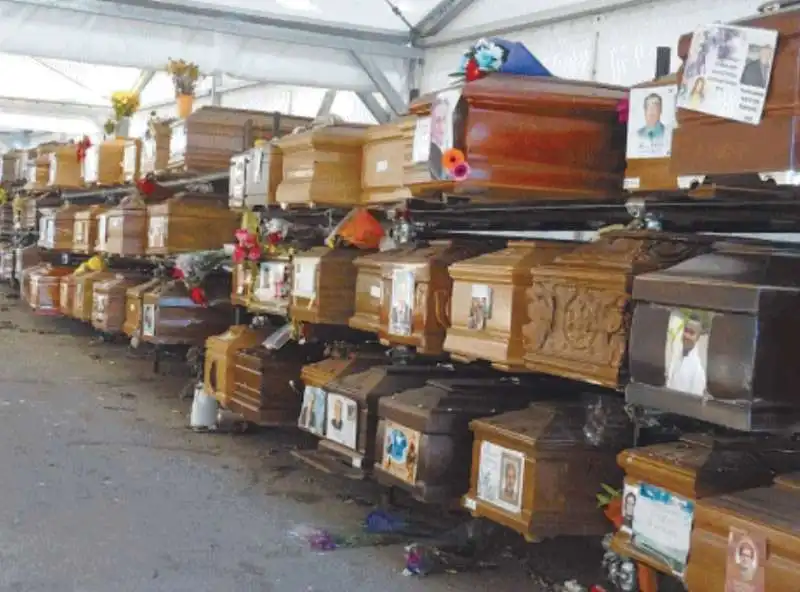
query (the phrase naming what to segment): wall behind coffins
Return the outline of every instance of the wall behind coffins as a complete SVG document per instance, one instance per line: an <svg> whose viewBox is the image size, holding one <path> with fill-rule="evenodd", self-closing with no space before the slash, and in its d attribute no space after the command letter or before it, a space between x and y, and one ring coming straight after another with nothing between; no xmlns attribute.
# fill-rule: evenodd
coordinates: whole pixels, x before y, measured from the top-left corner
<svg viewBox="0 0 800 592"><path fill-rule="evenodd" d="M679 37L699 26L717 21L726 22L754 15L764 0L663 0L656 2L627 2L628 7L593 15L574 18L559 16L560 22L519 30L495 32L492 23L502 16L506 27L510 16L522 21L525 15L534 15L531 3L521 3L516 0L480 0L458 18L441 34L429 40L433 47L426 50L422 79L422 92L437 90L449 84L449 74L458 68L463 50L479 37L494 35L524 43L556 76L629 86L652 78L655 72L656 46L668 46L673 49L672 70L677 70L679 63L676 51ZM564 13L570 9L569 3L548 0L543 4L565 4ZM599 4L599 2L572 2L576 10L583 4ZM544 13L547 7L541 6L536 9Z"/></svg>

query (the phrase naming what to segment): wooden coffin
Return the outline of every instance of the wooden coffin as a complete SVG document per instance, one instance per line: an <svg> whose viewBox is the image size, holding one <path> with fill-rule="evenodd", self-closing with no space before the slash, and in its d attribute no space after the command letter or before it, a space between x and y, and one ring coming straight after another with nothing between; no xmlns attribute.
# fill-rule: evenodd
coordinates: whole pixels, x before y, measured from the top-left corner
<svg viewBox="0 0 800 592"><path fill-rule="evenodd" d="M247 305L249 311L258 314L272 314L280 316L287 316L290 304L291 272L291 263L288 255L271 256L269 260L260 262L257 276L253 288L252 295Z"/></svg>
<svg viewBox="0 0 800 592"><path fill-rule="evenodd" d="M234 264L232 274L232 282L231 303L235 306L241 306L246 307L250 300L254 283L254 276L257 272L254 268L258 266L258 263L245 262Z"/></svg>
<svg viewBox="0 0 800 592"><path fill-rule="evenodd" d="M385 360L361 359L359 364L350 367L349 372L341 375L326 384L325 438L319 442L320 454L316 455L316 461L324 465L343 465L355 469L353 476L360 477L370 472L375 459L378 418L378 405L381 398L410 389L423 387L429 379L454 377L454 370L451 366L425 365L386 365Z"/></svg>
<svg viewBox="0 0 800 592"><path fill-rule="evenodd" d="M240 218L235 212L227 208L227 204L214 197L190 193L181 193L161 203L148 206L147 211L148 228L146 254L151 255L162 255L218 249L233 240L234 233L239 226Z"/></svg>
<svg viewBox="0 0 800 592"><path fill-rule="evenodd" d="M752 125L684 109L678 109L678 125L673 138L672 170L680 179L683 187L709 176L761 174L763 179L772 179L779 185L792 185L800 164L795 148L795 121L800 109L800 92L796 84L796 66L800 49L800 11L794 7L736 21L735 26L760 28L779 31L778 42L772 65L762 119L758 125ZM692 33L681 36L678 46L678 54L684 61L684 68L689 56ZM691 92L696 82L695 77L688 78L680 76L681 92Z"/></svg>
<svg viewBox="0 0 800 592"><path fill-rule="evenodd" d="M661 573L683 576L690 549L690 542L696 502L701 499L769 484L773 477L773 463L753 449L750 441L716 442L703 436L688 435L680 441L629 449L619 455L618 462L625 472L625 484L623 492L623 525L615 535L612 546L620 554L644 563Z"/></svg>
<svg viewBox="0 0 800 592"><path fill-rule="evenodd" d="M52 315L56 315L60 314L60 281L62 277L70 274L74 271L73 267L47 265L42 267L30 274L30 291L29 304L37 314Z"/></svg>
<svg viewBox="0 0 800 592"><path fill-rule="evenodd" d="M4 183L14 184L24 181L26 176L28 152L25 150L13 150L4 154L2 158L2 174L1 178Z"/></svg>
<svg viewBox="0 0 800 592"><path fill-rule="evenodd" d="M343 124L317 127L281 138L277 144L283 155L283 176L276 193L277 202L283 205L323 205L349 207L359 203L361 191L362 152L366 134L366 126L353 124Z"/></svg>
<svg viewBox="0 0 800 592"><path fill-rule="evenodd" d="M141 176L166 170L169 162L170 148L171 128L169 124L165 122L150 122L150 135L142 141L141 150L141 159L140 172Z"/></svg>
<svg viewBox="0 0 800 592"><path fill-rule="evenodd" d="M768 248L728 245L663 270L641 275L634 280L633 297L637 302L633 318L629 351L631 382L626 389L626 398L630 402L744 431L797 431L800 427L800 401L795 386L800 380L800 366L794 362L793 351L800 347L800 316L796 313L800 303L800 256L772 251Z"/></svg>
<svg viewBox="0 0 800 592"><path fill-rule="evenodd" d="M123 171L123 183L131 183L137 181L141 176L142 144L142 140L137 138L124 138L123 161L122 165Z"/></svg>
<svg viewBox="0 0 800 592"><path fill-rule="evenodd" d="M108 271L94 271L75 276L74 284L72 316L79 320L91 323L94 309L94 287L98 283L115 277L116 273Z"/></svg>
<svg viewBox="0 0 800 592"><path fill-rule="evenodd" d="M14 247L10 244L4 243L0 248L0 280L8 282L14 279Z"/></svg>
<svg viewBox="0 0 800 592"><path fill-rule="evenodd" d="M528 293L528 313L530 321L523 329L525 340L525 365L530 370L588 382L612 388L618 388L625 379L626 369L624 365L631 311L630 298L633 278L639 274L665 268L708 250L710 243L701 237L690 237L665 233L627 232L606 233L596 240L557 257L551 263L538 266L532 271L533 281Z"/></svg>
<svg viewBox="0 0 800 592"><path fill-rule="evenodd" d="M128 138L121 138L108 139L92 146L87 151L86 156L83 161L83 176L85 183L93 185L110 186L119 185L125 182L123 171L123 163L125 148Z"/></svg>
<svg viewBox="0 0 800 592"><path fill-rule="evenodd" d="M495 245L488 241L480 242L453 239L432 241L427 244L404 246L394 250L385 252L382 267L382 293L379 336L383 345L398 345L415 347L419 353L430 355L441 355L449 322L452 282L447 270L451 264L491 250Z"/></svg>
<svg viewBox="0 0 800 592"><path fill-rule="evenodd" d="M65 316L72 317L74 304L75 288L77 276L73 273L60 278L60 288L59 305L60 313Z"/></svg>
<svg viewBox="0 0 800 592"><path fill-rule="evenodd" d="M123 201L116 207L108 210L99 216L97 251L120 256L144 256L146 251L148 236L148 209L144 202L137 200Z"/></svg>
<svg viewBox="0 0 800 592"><path fill-rule="evenodd" d="M406 142L404 131L410 123L416 121L415 115L400 120L368 128L363 149L362 176L362 203L375 204L396 202L410 198L411 194L403 182Z"/></svg>
<svg viewBox="0 0 800 592"><path fill-rule="evenodd" d="M17 275L20 285L20 295L26 304L31 305L31 299L33 295L32 287L32 279L34 275L44 273L45 270L49 268L50 264L41 262L36 262L29 266L27 266Z"/></svg>
<svg viewBox="0 0 800 592"><path fill-rule="evenodd" d="M375 334L379 333L381 320L381 308L383 288L382 266L384 262L391 264L392 258L392 251L369 254L357 258L352 262L356 269L356 281L353 316L349 319L348 323L351 328Z"/></svg>
<svg viewBox="0 0 800 592"><path fill-rule="evenodd" d="M620 191L624 180L625 127L619 120L617 105L629 94L627 89L594 83L546 77L531 77L494 74L462 86L449 88L437 94L432 107L429 161L432 177L438 183L423 185L427 190L489 199L574 198L605 198ZM465 179L455 182L443 165L442 156L451 147L462 151L471 171Z"/></svg>
<svg viewBox="0 0 800 592"><path fill-rule="evenodd" d="M49 183L50 173L50 153L54 151L58 144L44 144L29 153L27 180L26 189L37 190L45 189Z"/></svg>
<svg viewBox="0 0 800 592"><path fill-rule="evenodd" d="M800 591L800 491L777 484L771 487L761 487L703 499L696 503L690 553L686 574L686 582L689 590Z"/></svg>
<svg viewBox="0 0 800 592"><path fill-rule="evenodd" d="M624 188L632 193L661 191L666 192L678 190L677 177L671 170L672 135L675 128L676 114L677 74L671 74L631 88L628 128L626 147L626 163Z"/></svg>
<svg viewBox="0 0 800 592"><path fill-rule="evenodd" d="M94 205L87 208L83 208L75 212L73 227L73 240L72 251L76 253L81 253L90 255L94 253L98 240L98 235L101 215L110 209L103 205Z"/></svg>
<svg viewBox="0 0 800 592"><path fill-rule="evenodd" d="M255 139L267 140L290 132L294 129L307 124L310 119L274 113L208 106L204 106L193 112L187 119L175 121L171 125L170 152L168 167L193 172L220 172L229 168L231 158L252 146Z"/></svg>
<svg viewBox="0 0 800 592"><path fill-rule="evenodd" d="M205 392L214 396L223 406L227 406L228 402L233 395L234 385L234 377L237 353L242 350L251 348L263 342L273 330L271 327L257 329L243 325L234 325L222 334L209 337L205 343L204 384Z"/></svg>
<svg viewBox="0 0 800 592"><path fill-rule="evenodd" d="M14 252L14 279L20 284L22 297L26 299L26 294L28 294L27 285L24 281L25 271L30 269L40 264L41 260L41 254L37 246L31 245L26 247L15 247Z"/></svg>
<svg viewBox="0 0 800 592"><path fill-rule="evenodd" d="M26 197L24 200L23 210L20 217L20 222L23 228L28 229L34 229L38 227L37 220L37 213L38 209L37 204L37 199L30 197Z"/></svg>
<svg viewBox="0 0 800 592"><path fill-rule="evenodd" d="M144 293L142 300L142 314L141 337L142 341L158 345L203 345L210 336L224 332L230 325L232 318L232 309L228 300L230 292L229 276L221 275L209 280L206 292L209 302L208 306L198 305L191 300L189 290L182 281L169 281L158 285Z"/></svg>
<svg viewBox="0 0 800 592"><path fill-rule="evenodd" d="M49 155L50 161L48 183L49 187L66 188L79 188L83 187L84 183L81 164L77 154L77 145L73 144L64 144L56 147Z"/></svg>
<svg viewBox="0 0 800 592"><path fill-rule="evenodd" d="M524 358L523 327L529 322L526 292L532 281L531 268L551 262L555 257L577 247L580 243L562 241L535 241L531 242L509 242L507 249L456 262L448 268L453 283L450 323L443 348L454 358L466 362L486 359L496 368L506 371L524 371Z"/></svg>
<svg viewBox="0 0 800 592"><path fill-rule="evenodd" d="M468 491L472 448L472 434L468 428L470 421L505 411L524 407L530 402L531 390L530 385L493 378L456 378L429 380L425 386L380 398L378 405L379 422L377 426L374 476L381 484L406 490L416 499L425 503L449 504Z"/></svg>
<svg viewBox="0 0 800 592"><path fill-rule="evenodd" d="M347 325L354 311L356 292L356 280L357 270L353 262L363 251L344 248L330 249L326 247L317 247L295 254L292 260L292 277L293 281L289 314L294 321L316 324Z"/></svg>
<svg viewBox="0 0 800 592"><path fill-rule="evenodd" d="M229 186L230 195L229 204L231 208L252 208L258 206L266 206L276 203L276 196L277 188L282 179L283 171L283 160L282 153L274 143L264 143L231 158Z"/></svg>
<svg viewBox="0 0 800 592"><path fill-rule="evenodd" d="M149 280L143 273L131 271L117 273L111 278L95 282L93 289L91 323L95 329L107 334L123 333L126 316L126 294L129 289L139 285Z"/></svg>
<svg viewBox="0 0 800 592"><path fill-rule="evenodd" d="M236 354L233 379L234 384L233 393L227 404L230 410L242 415L249 422L263 426L296 426L301 404L300 385L301 368L306 364L318 361L323 357L323 349L320 344L310 343L302 345L294 341L290 341L278 350L261 347L241 350Z"/></svg>
<svg viewBox="0 0 800 592"><path fill-rule="evenodd" d="M435 188L437 181L432 178L429 164L431 129L431 108L437 93L429 93L419 97L409 105L409 117L400 120L404 146L403 159L403 186L408 188L410 193L415 196L424 196L434 194L439 190Z"/></svg>
<svg viewBox="0 0 800 592"><path fill-rule="evenodd" d="M608 519L597 506L596 494L600 483L618 483L623 475L616 463L616 455L620 450L617 439L603 446L595 446L583 435L587 417L587 403L581 399L533 403L525 409L511 411L494 417L475 419L470 425L474 438L469 492L463 499L463 504L475 517L488 519L517 531L530 541L548 537L569 535L576 536L602 535L609 531ZM620 414L624 416L622 401L612 395ZM632 444L632 427L629 432Z"/></svg>
<svg viewBox="0 0 800 592"><path fill-rule="evenodd" d="M154 288L164 281L158 278L154 278L149 280L139 283L126 289L125 296L125 317L123 325L123 332L130 337L137 337L141 336L142 324L143 297L145 293Z"/></svg>
<svg viewBox="0 0 800 592"><path fill-rule="evenodd" d="M65 205L57 209L41 209L39 241L39 246L49 249L72 252L74 241L75 221L77 214L86 208L82 206Z"/></svg>
<svg viewBox="0 0 800 592"><path fill-rule="evenodd" d="M13 205L12 203L7 202L4 204L0 205L0 237L6 238L10 238L14 232L15 215Z"/></svg>

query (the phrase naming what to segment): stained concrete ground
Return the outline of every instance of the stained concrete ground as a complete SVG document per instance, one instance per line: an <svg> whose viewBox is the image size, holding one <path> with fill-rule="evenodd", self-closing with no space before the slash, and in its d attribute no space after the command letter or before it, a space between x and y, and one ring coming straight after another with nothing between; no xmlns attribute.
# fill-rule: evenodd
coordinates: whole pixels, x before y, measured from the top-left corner
<svg viewBox="0 0 800 592"><path fill-rule="evenodd" d="M73 320L33 316L25 304L10 297L0 292L0 592L252 592L372 592L490 590L497 592L550 590L546 582L560 582L575 577L588 584L596 575L601 552L595 540L569 539L526 545L510 533L494 532L489 543L492 566L415 578L403 577L403 544L355 546L322 553L311 550L306 541L291 534L301 526L319 527L344 537L358 532L364 516L380 502L380 490L373 484L356 483L314 471L292 458L291 450L313 444L292 430L234 434L196 434L186 429L188 405L176 396L187 378L179 364L167 364L164 375L153 375L150 363L121 344L93 343L93 332ZM446 519L448 526L460 524L459 518Z"/></svg>

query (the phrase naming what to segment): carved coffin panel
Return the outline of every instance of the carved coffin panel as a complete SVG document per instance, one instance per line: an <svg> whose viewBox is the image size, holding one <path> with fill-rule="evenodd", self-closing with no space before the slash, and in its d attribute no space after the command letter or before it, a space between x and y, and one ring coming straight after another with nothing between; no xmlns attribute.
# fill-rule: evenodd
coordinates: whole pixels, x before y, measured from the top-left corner
<svg viewBox="0 0 800 592"><path fill-rule="evenodd" d="M205 392L212 394L223 406L227 406L234 390L235 361L237 353L241 350L251 348L264 341L268 335L272 332L271 328L254 329L245 325L234 325L222 334L209 337L206 341L206 349L204 371L204 384Z"/></svg>
<svg viewBox="0 0 800 592"><path fill-rule="evenodd" d="M800 318L796 313L800 299L800 256L754 247L722 246L714 252L693 258L665 270L641 275L635 279L633 295L637 302L633 320L630 350L631 383L626 390L628 401L741 430L784 430L800 424L800 400L794 387L800 380L800 368L794 361L793 351L799 346Z"/></svg>
<svg viewBox="0 0 800 592"><path fill-rule="evenodd" d="M62 277L71 274L75 269L71 267L55 266L47 265L32 272L29 277L30 288L29 304L35 310L37 314L50 315L60 314L60 282Z"/></svg>
<svg viewBox="0 0 800 592"><path fill-rule="evenodd" d="M94 205L76 212L73 224L73 243L72 248L73 252L87 254L93 254L97 245L100 222L100 216L108 210L108 207L100 205Z"/></svg>
<svg viewBox="0 0 800 592"><path fill-rule="evenodd" d="M122 203L117 207L109 210L100 216L98 224L98 232L97 251L122 256L141 256L146 253L148 224L147 213L147 208L142 202L132 201L128 203Z"/></svg>
<svg viewBox="0 0 800 592"><path fill-rule="evenodd" d="M631 316L630 297L633 277L642 273L667 267L708 249L709 241L662 233L612 232L556 258L552 263L535 267L532 272L534 280L528 294L528 313L530 321L523 330L525 338L525 364L528 369L615 388L624 382L626 370L623 365Z"/></svg>
<svg viewBox="0 0 800 592"><path fill-rule="evenodd" d="M522 329L529 322L527 306L526 291L531 283L531 267L549 262L558 255L568 251L582 243L551 241L510 242L506 249L457 262L449 267L449 274L453 281L450 321L444 348L452 357L464 361L488 360L497 368L508 371L524 371L524 349Z"/></svg>

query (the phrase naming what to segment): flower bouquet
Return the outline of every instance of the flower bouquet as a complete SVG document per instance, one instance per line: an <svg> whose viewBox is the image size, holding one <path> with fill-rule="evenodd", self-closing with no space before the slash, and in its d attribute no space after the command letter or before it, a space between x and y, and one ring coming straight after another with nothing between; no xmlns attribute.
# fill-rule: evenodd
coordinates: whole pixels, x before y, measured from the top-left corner
<svg viewBox="0 0 800 592"><path fill-rule="evenodd" d="M139 109L140 103L140 98L138 93L129 91L117 91L112 94L111 100L116 120L119 120L133 116L135 112Z"/></svg>
<svg viewBox="0 0 800 592"><path fill-rule="evenodd" d="M202 284L209 274L218 269L228 260L228 256L223 249L218 249L181 254L176 259L172 274L173 278L184 282L190 292L190 298L196 304L207 307L209 303Z"/></svg>
<svg viewBox="0 0 800 592"><path fill-rule="evenodd" d="M194 96L197 81L199 77L199 67L195 64L181 59L177 60L169 59L167 67L167 71L172 78L176 97L183 95Z"/></svg>
<svg viewBox="0 0 800 592"><path fill-rule="evenodd" d="M459 70L450 75L470 82L482 78L491 73L498 72L515 75L528 76L552 76L548 69L521 43L508 41L500 38L491 38L487 39L480 39L463 54Z"/></svg>

